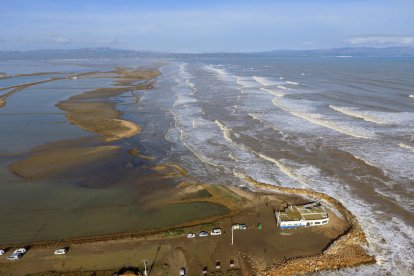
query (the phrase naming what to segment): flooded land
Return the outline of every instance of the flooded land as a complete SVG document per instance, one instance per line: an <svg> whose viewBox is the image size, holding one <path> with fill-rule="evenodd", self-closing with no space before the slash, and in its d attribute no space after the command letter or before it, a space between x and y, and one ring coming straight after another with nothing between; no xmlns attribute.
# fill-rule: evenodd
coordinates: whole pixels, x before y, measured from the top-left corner
<svg viewBox="0 0 414 276"><path fill-rule="evenodd" d="M414 71L413 65L387 60L361 63L357 60L313 59L268 59L257 57L223 57L218 55L200 58L189 56L171 59L133 59L26 61L0 62L0 156L0 249L6 249L6 254L0 257L0 275L91 275L95 272L108 276L121 269L142 270L142 260L148 260L152 275L176 275L181 267L185 267L190 275L200 275L206 266L210 275L288 275L340 270L387 273L394 266L402 274L412 269L413 221L413 150L414 102L408 93L413 84L407 76ZM275 211L282 211L290 205L301 205L319 201L328 212L329 224L292 229L280 229L276 223ZM21 260L14 262L5 259L18 246L30 249ZM53 251L60 247L70 247L66 256L54 256ZM356 67L374 72L364 77L351 71ZM245 224L247 229L231 231L234 224ZM386 63L389 71L386 80L380 63ZM212 228L221 228L221 235L210 236ZM198 237L199 231L208 231L208 237ZM197 234L195 238L186 238L189 233Z"/></svg>

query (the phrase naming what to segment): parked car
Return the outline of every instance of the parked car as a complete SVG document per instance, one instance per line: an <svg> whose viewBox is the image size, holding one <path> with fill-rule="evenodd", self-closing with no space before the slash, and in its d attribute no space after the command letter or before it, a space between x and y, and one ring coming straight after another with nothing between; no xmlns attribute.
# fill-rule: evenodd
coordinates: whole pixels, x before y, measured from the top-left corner
<svg viewBox="0 0 414 276"><path fill-rule="evenodd" d="M246 224L240 224L239 227L240 230L246 230L247 228Z"/></svg>
<svg viewBox="0 0 414 276"><path fill-rule="evenodd" d="M17 249L12 253L16 254L21 253L21 254L25 254L27 251L27 249L25 248L19 248Z"/></svg>
<svg viewBox="0 0 414 276"><path fill-rule="evenodd" d="M207 266L206 265L203 269L203 275L207 274L208 270Z"/></svg>
<svg viewBox="0 0 414 276"><path fill-rule="evenodd" d="M240 224L233 224L232 227L232 229L236 230L240 229Z"/></svg>
<svg viewBox="0 0 414 276"><path fill-rule="evenodd" d="M5 250L0 249L0 256L5 254Z"/></svg>
<svg viewBox="0 0 414 276"><path fill-rule="evenodd" d="M193 233L189 233L188 235L187 233L187 238L194 238L197 236Z"/></svg>
<svg viewBox="0 0 414 276"><path fill-rule="evenodd" d="M61 248L54 251L55 256L56 255L65 255L67 252L67 248Z"/></svg>
<svg viewBox="0 0 414 276"><path fill-rule="evenodd" d="M222 233L220 228L215 228L211 231L211 235L214 235L212 236L217 235L221 235Z"/></svg>
<svg viewBox="0 0 414 276"><path fill-rule="evenodd" d="M199 233L199 237L207 237L208 236L208 232L204 231L202 231Z"/></svg>
<svg viewBox="0 0 414 276"><path fill-rule="evenodd" d="M14 253L7 258L9 260L18 260L22 258L23 254L24 253Z"/></svg>
<svg viewBox="0 0 414 276"><path fill-rule="evenodd" d="M181 268L180 271L180 272L179 276L186 276L186 273L185 268Z"/></svg>

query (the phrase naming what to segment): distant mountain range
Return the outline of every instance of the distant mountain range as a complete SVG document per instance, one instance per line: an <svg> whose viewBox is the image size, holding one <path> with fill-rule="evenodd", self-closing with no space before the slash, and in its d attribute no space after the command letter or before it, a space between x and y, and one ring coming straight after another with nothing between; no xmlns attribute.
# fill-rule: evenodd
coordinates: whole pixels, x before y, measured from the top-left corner
<svg viewBox="0 0 414 276"><path fill-rule="evenodd" d="M368 57L414 57L414 47L398 47L378 48L360 47L358 48L349 47L345 48L324 49L306 50L279 50L251 53L245 53L241 52L235 53L228 52L210 53L197 53L192 54L184 53L173 53L161 52L141 51L107 48L93 48L71 49L53 49L22 51L0 51L0 60L36 60L59 59L91 59L114 58L172 58L197 56L201 57L230 55L234 56L257 55L266 55L282 57L333 57L337 56Z"/></svg>

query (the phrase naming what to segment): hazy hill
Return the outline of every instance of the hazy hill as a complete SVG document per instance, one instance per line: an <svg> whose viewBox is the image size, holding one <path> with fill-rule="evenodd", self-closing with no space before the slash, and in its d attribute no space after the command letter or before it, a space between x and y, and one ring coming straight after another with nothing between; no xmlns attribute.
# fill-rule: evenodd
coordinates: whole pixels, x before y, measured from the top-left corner
<svg viewBox="0 0 414 276"><path fill-rule="evenodd" d="M0 60L36 60L59 59L90 59L113 58L162 57L169 58L188 56L201 56L206 57L210 56L233 55L267 55L284 57L319 57L342 56L371 57L414 57L414 47L408 47L369 48L365 47L355 48L349 47L347 48L321 49L311 50L278 50L253 53L201 53L195 54L142 51L106 48L93 48L71 49L50 49L26 51L0 51Z"/></svg>

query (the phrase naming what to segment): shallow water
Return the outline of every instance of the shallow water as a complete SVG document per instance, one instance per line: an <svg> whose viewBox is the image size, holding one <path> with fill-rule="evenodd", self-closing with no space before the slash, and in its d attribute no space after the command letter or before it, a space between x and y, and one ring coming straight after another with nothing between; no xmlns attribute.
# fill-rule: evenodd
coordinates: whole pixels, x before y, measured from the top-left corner
<svg viewBox="0 0 414 276"><path fill-rule="evenodd" d="M249 176L258 181L290 187L304 187L326 193L340 200L359 220L368 237L370 244L369 250L379 260L376 265L343 271L347 274L383 274L408 275L414 268L414 172L414 98L410 97L414 92L414 59L334 58L278 58L254 55L250 56L233 56L187 57L170 62L161 68L162 76L157 79L156 87L149 91L136 91L140 102L128 92L114 99L125 118L142 126L142 133L117 143L127 149L138 148L141 154L155 157L154 162L123 155L108 165L94 169L95 176L89 176L82 182L83 186L74 185L72 179L64 179L44 196L50 183L23 181L7 172L7 165L18 157L3 156L0 160L2 195L10 199L0 204L5 215L17 200L30 209L45 209L44 204L70 205L72 199L75 204L66 210L66 217L79 220L99 216L100 208L92 212L90 206L114 205L124 203L125 208L112 214L120 217L132 213L139 194L124 183L136 176L128 172L149 164L172 163L180 165L194 177L204 182L246 186L243 176ZM30 148L43 143L83 137L91 134L67 123L63 114L53 105L58 101L92 88L110 85L109 79L88 79L72 82L68 80L53 82L29 88L11 97L5 109L0 109L1 143L0 154L26 153ZM108 71L115 65L137 66L149 61L126 60L68 62L68 72L74 69ZM42 71L65 70L63 61L57 64L41 65ZM78 228L76 233L99 233L103 224L96 223L101 227ZM35 224L33 216L25 216L28 227ZM39 211L40 221L47 222L47 212ZM112 231L127 227L121 223L119 227L106 229ZM8 73L4 64L0 64L0 70ZM29 111L35 115L24 115Z"/></svg>

